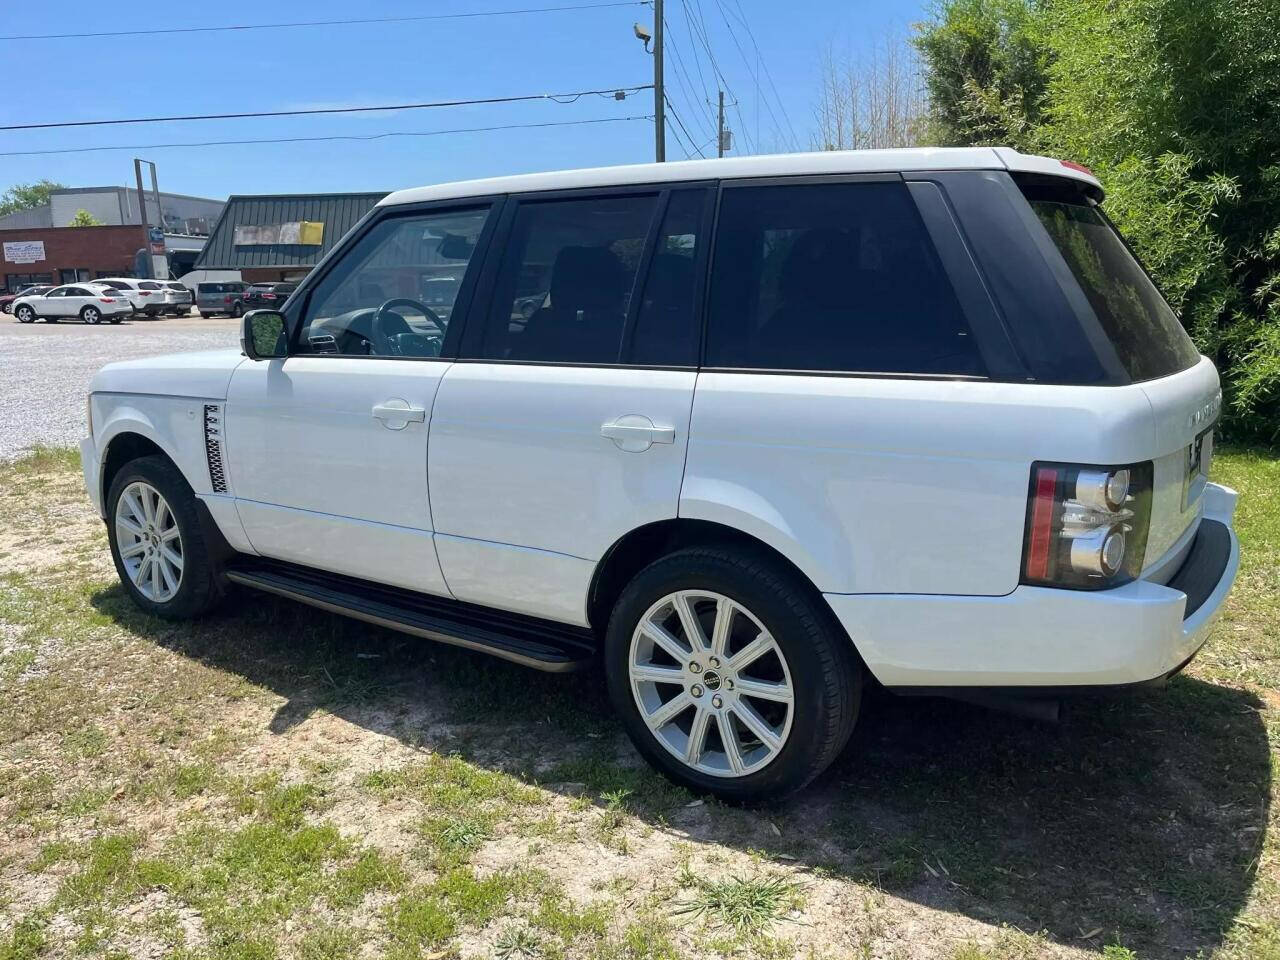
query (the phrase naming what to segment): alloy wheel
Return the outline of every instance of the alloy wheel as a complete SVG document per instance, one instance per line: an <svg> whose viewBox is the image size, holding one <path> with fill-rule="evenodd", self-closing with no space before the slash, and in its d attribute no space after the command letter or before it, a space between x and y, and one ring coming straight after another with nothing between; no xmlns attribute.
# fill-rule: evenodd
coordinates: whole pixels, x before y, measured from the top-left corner
<svg viewBox="0 0 1280 960"><path fill-rule="evenodd" d="M794 715L794 691L789 666L775 638L754 614L735 600L711 591L685 590L669 594L650 607L633 631L628 658L629 679L636 705L651 734L670 753L687 766L710 776L733 778L756 773L776 758L788 740Z"/></svg>
<svg viewBox="0 0 1280 960"><path fill-rule="evenodd" d="M117 501L115 513L115 524L119 554L125 570L136 589L147 599L157 603L163 603L173 598L181 584L184 561L182 540L175 515L159 491L146 482L138 481L126 487Z"/></svg>
<svg viewBox="0 0 1280 960"><path fill-rule="evenodd" d="M92 307L86 307L83 312L83 318L85 322L91 325L97 324L101 320L101 315L97 309Z"/></svg>

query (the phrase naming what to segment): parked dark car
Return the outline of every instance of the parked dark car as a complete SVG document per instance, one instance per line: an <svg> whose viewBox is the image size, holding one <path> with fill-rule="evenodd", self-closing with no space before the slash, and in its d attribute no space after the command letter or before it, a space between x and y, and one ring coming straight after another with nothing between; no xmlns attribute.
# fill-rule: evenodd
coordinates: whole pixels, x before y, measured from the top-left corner
<svg viewBox="0 0 1280 960"><path fill-rule="evenodd" d="M272 308L279 309L298 285L291 282L277 282L275 283L261 283L250 285L243 293L237 303L233 305L232 313L235 317L254 309Z"/></svg>
<svg viewBox="0 0 1280 960"><path fill-rule="evenodd" d="M197 284L196 295L196 306L202 318L223 314L236 314L236 306L249 284L239 281L220 281L218 282L202 282Z"/></svg>
<svg viewBox="0 0 1280 960"><path fill-rule="evenodd" d="M0 294L0 311L7 313L12 313L12 304L18 297L43 294L53 289L53 284L35 284L21 288L16 291Z"/></svg>

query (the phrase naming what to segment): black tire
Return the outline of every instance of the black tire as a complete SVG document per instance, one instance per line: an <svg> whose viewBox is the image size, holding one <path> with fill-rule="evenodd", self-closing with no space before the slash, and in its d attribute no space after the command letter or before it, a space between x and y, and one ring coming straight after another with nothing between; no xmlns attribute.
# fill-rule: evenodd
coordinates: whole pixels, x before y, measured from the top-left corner
<svg viewBox="0 0 1280 960"><path fill-rule="evenodd" d="M862 667L851 643L812 585L765 554L725 547L695 547L671 553L643 569L624 590L613 610L605 640L604 661L610 698L635 746L646 759L673 782L732 803L753 803L778 800L796 792L822 773L845 747L857 719L862 689ZM786 659L795 695L790 733L775 757L756 772L732 778L715 776L689 767L666 750L649 730L632 693L628 670L633 631L651 606L677 590L707 590L726 596L747 608L770 631Z"/></svg>
<svg viewBox="0 0 1280 960"><path fill-rule="evenodd" d="M53 324L57 324L59 321L57 317L53 316L46 316L44 319L46 323Z"/></svg>
<svg viewBox="0 0 1280 960"><path fill-rule="evenodd" d="M223 593L223 583L207 545L197 511L195 495L181 472L164 456L154 455L133 460L120 469L111 484L106 501L108 535L112 556L123 587L135 604L148 613L167 619L192 619L200 616L217 604ZM163 496L174 516L181 537L183 567L177 591L170 599L158 603L144 596L132 582L121 556L115 519L118 501L127 487L138 480L149 484Z"/></svg>
<svg viewBox="0 0 1280 960"><path fill-rule="evenodd" d="M240 318L244 312L244 308L241 302L238 301L232 305L231 315L236 318Z"/></svg>
<svg viewBox="0 0 1280 960"><path fill-rule="evenodd" d="M198 316L202 319L207 319L210 315L202 311L199 311Z"/></svg>
<svg viewBox="0 0 1280 960"><path fill-rule="evenodd" d="M118 325L122 322L123 316L116 314L109 317L109 323L113 325Z"/></svg>
<svg viewBox="0 0 1280 960"><path fill-rule="evenodd" d="M18 307L15 314L19 322L24 323L33 323L39 318L29 305L23 304Z"/></svg>
<svg viewBox="0 0 1280 960"><path fill-rule="evenodd" d="M80 310L80 319L87 324L94 325L101 323L102 317L101 311L91 305L87 305Z"/></svg>

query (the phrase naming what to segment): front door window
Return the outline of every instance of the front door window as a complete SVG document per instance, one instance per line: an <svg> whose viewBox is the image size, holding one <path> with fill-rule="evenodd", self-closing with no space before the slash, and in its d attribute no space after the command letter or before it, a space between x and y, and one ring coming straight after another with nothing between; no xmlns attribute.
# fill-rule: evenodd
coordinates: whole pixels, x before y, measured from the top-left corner
<svg viewBox="0 0 1280 960"><path fill-rule="evenodd" d="M407 357L439 357L460 291L489 211L486 207L387 219L371 229L318 284L310 296L298 343L297 353Z"/></svg>

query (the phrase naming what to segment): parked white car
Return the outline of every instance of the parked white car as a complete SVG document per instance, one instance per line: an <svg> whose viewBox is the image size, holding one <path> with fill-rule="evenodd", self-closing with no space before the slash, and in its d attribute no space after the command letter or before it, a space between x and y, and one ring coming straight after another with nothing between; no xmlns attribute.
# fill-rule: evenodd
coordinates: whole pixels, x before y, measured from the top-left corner
<svg viewBox="0 0 1280 960"><path fill-rule="evenodd" d="M32 323L41 318L53 324L61 320L77 319L95 326L105 320L116 325L134 312L133 306L110 287L93 282L81 282L56 287L43 294L23 296L14 301L13 314L20 323Z"/></svg>
<svg viewBox="0 0 1280 960"><path fill-rule="evenodd" d="M246 315L241 352L199 353L111 364L94 378L83 471L126 591L142 609L170 618L199 617L232 582L554 672L600 662L621 721L646 759L679 783L735 801L785 796L818 775L846 745L869 677L891 690L1045 706L1066 693L1157 684L1181 669L1203 644L1236 574L1235 492L1207 481L1220 396L1218 376L1100 210L1101 185L1083 168L1002 148L804 154L586 170L441 185L393 193L319 265L279 310ZM425 284L447 267L458 280L444 305ZM528 315L515 305L532 290L550 291Z"/></svg>
<svg viewBox="0 0 1280 960"><path fill-rule="evenodd" d="M158 316L172 308L167 302L164 285L160 281L123 277L98 278L95 282L105 284L116 290L133 304L137 311L151 317Z"/></svg>

